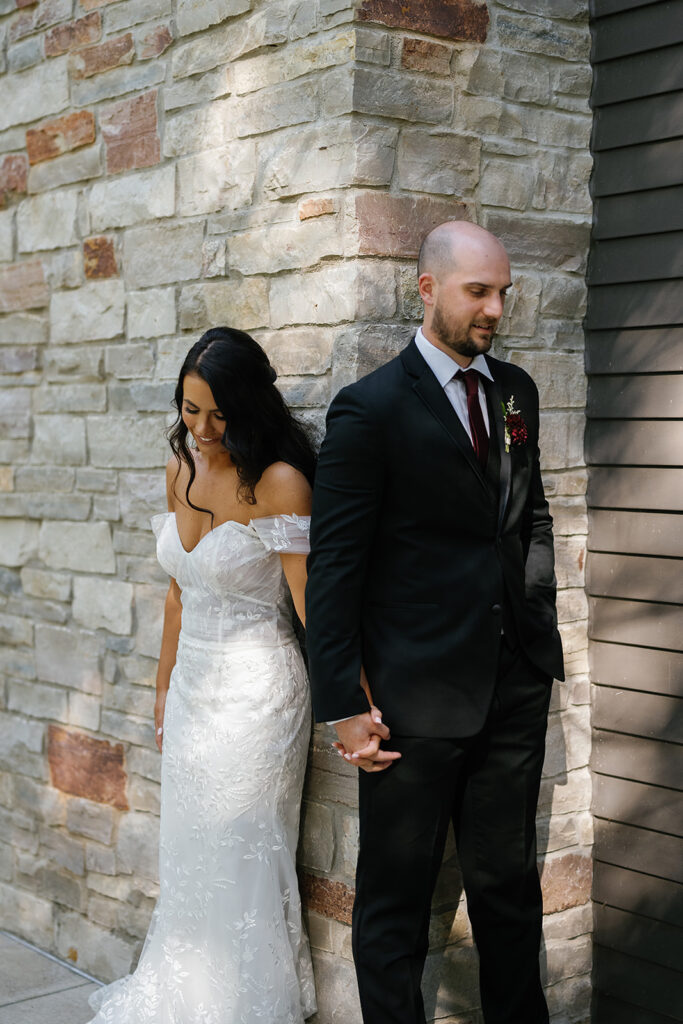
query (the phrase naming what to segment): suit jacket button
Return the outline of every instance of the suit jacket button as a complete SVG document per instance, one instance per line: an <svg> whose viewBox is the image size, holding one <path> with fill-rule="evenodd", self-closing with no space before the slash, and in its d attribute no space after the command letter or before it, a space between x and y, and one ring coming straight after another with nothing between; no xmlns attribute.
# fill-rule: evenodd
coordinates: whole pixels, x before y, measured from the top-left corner
<svg viewBox="0 0 683 1024"><path fill-rule="evenodd" d="M502 610L500 604L494 604L491 609L492 613L496 615L500 615Z"/></svg>

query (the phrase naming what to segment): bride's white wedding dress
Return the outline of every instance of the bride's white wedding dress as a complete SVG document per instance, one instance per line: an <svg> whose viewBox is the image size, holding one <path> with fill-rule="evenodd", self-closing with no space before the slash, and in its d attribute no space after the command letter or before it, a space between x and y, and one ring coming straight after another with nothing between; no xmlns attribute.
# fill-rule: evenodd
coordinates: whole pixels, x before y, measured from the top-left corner
<svg viewBox="0 0 683 1024"><path fill-rule="evenodd" d="M291 606L278 552L307 553L309 517L281 516L255 519L248 525L230 521L217 526L189 552L183 548L172 512L152 518L160 565L177 580L182 592L182 628L165 711L161 793L160 894L136 972L94 993L90 1003L98 1012L91 1024L299 1024L316 1010L308 941L303 928L295 867L300 802L310 730L310 701L306 673L291 622Z"/></svg>

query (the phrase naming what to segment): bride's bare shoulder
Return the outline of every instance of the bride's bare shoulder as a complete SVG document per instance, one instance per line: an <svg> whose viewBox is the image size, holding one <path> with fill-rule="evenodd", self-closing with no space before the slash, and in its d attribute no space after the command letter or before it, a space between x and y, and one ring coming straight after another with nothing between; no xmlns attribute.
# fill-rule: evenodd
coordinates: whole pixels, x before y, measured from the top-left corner
<svg viewBox="0 0 683 1024"><path fill-rule="evenodd" d="M255 488L256 503L259 515L295 514L302 515L310 515L311 501L311 486L303 473L286 462L280 461L272 464L265 469Z"/></svg>

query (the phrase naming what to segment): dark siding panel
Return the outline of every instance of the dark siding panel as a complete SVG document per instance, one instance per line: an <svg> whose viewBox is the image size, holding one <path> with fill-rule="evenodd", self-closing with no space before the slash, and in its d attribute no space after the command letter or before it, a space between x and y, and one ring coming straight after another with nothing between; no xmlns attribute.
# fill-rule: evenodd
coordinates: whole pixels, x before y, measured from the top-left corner
<svg viewBox="0 0 683 1024"><path fill-rule="evenodd" d="M585 325L591 330L615 328L666 326L679 324L683 318L680 281L666 281L614 284L591 288L589 292Z"/></svg>
<svg viewBox="0 0 683 1024"><path fill-rule="evenodd" d="M588 501L590 506L599 508L673 511L683 511L683 479L679 469L662 469L607 466L609 467L592 467L589 472Z"/></svg>
<svg viewBox="0 0 683 1024"><path fill-rule="evenodd" d="M648 373L674 371L683 371L683 327L672 328L621 330L593 332L588 331L586 335L586 369L589 374L620 373ZM681 198L683 210L683 194Z"/></svg>
<svg viewBox="0 0 683 1024"><path fill-rule="evenodd" d="M586 450L591 462L602 465L661 466L679 466L683 451L683 422L676 420L668 421L664 424L658 421L647 420L619 421L593 419L588 422L586 434Z"/></svg>
<svg viewBox="0 0 683 1024"><path fill-rule="evenodd" d="M632 54L669 46L683 41L683 2L679 0L666 0L666 2L611 15L600 22L600 33L594 33L591 60L596 63Z"/></svg>
<svg viewBox="0 0 683 1024"><path fill-rule="evenodd" d="M651 6L660 3L660 0L589 0L589 7L591 18L595 19L636 8Z"/></svg>
<svg viewBox="0 0 683 1024"><path fill-rule="evenodd" d="M658 786L668 786L683 790L683 747L676 744L662 742L598 729L593 733L592 766L594 771L603 775L623 778Z"/></svg>
<svg viewBox="0 0 683 1024"><path fill-rule="evenodd" d="M679 883L683 882L683 842L678 838L624 824L596 819L596 842L599 858L604 862L640 873L650 873L660 878Z"/></svg>
<svg viewBox="0 0 683 1024"><path fill-rule="evenodd" d="M593 239L607 239L649 234L655 232L665 232L683 230L683 186L675 186L667 189L659 189L597 199L594 205L594 223L592 235ZM680 57L683 68L683 48Z"/></svg>
<svg viewBox="0 0 683 1024"><path fill-rule="evenodd" d="M594 776L593 813L598 817L679 837L683 835L682 799L679 791L628 780L602 776L598 774ZM683 857L683 846L680 851Z"/></svg>
<svg viewBox="0 0 683 1024"><path fill-rule="evenodd" d="M683 889L677 883L628 869L597 861L594 866L593 883L593 895L595 901L619 908L677 926L683 919Z"/></svg>
<svg viewBox="0 0 683 1024"><path fill-rule="evenodd" d="M629 1005L620 1001L597 990L594 994L593 1005L593 1020L598 1024L673 1024L671 1017L658 1014L638 1006Z"/></svg>
<svg viewBox="0 0 683 1024"><path fill-rule="evenodd" d="M589 613L592 619L590 629L591 639L636 646L657 647L677 651L683 650L683 630L681 626L681 609L674 605L660 604L604 598L589 598Z"/></svg>
<svg viewBox="0 0 683 1024"><path fill-rule="evenodd" d="M595 112L592 145L596 152L626 146L677 138L682 134L683 108L683 96L678 93L667 93L660 95L647 97L610 105Z"/></svg>
<svg viewBox="0 0 683 1024"><path fill-rule="evenodd" d="M588 283L592 285L616 284L625 282L666 280L683 276L683 233L669 232L661 234L651 234L642 237L624 238L613 240L595 241L591 253L588 276ZM683 310L679 305L679 319Z"/></svg>
<svg viewBox="0 0 683 1024"><path fill-rule="evenodd" d="M669 1016L672 1021L680 1020L680 995L681 977L680 972L649 963L639 958L628 956L620 952L601 947L596 949L595 966L595 983L599 990L648 1011L652 1010L665 1016Z"/></svg>
<svg viewBox="0 0 683 1024"><path fill-rule="evenodd" d="M646 690L653 694L683 697L683 653L602 642L593 642L590 647L591 677L595 683L613 687L637 690Z"/></svg>
<svg viewBox="0 0 683 1024"><path fill-rule="evenodd" d="M598 686L594 690L593 721L595 728L679 744L683 743L683 702L679 698L632 690L624 692L618 689L606 686Z"/></svg>
<svg viewBox="0 0 683 1024"><path fill-rule="evenodd" d="M592 552L588 560L587 567L587 589L592 596L623 598L632 600L668 603L683 603L683 563L678 559ZM683 621L680 627L683 633Z"/></svg>
<svg viewBox="0 0 683 1024"><path fill-rule="evenodd" d="M624 147L595 154L593 174L591 184L593 197L599 197L678 185L683 182L683 169L681 165L681 145L678 139L639 147Z"/></svg>
<svg viewBox="0 0 683 1024"><path fill-rule="evenodd" d="M679 375L616 375L614 376L593 377L589 382L587 412L589 416L601 418L635 419L648 418L683 418L683 387Z"/></svg>
<svg viewBox="0 0 683 1024"><path fill-rule="evenodd" d="M592 510L589 514L590 551L619 552L625 554L683 557L683 517L672 514L637 513L620 511Z"/></svg>
<svg viewBox="0 0 683 1024"><path fill-rule="evenodd" d="M598 905L595 909L595 926L601 937L601 943L626 954L636 956L659 965L677 970L683 962L683 929L666 925L648 918L608 906Z"/></svg>
<svg viewBox="0 0 683 1024"><path fill-rule="evenodd" d="M683 88L683 48L679 46L671 46L666 48L600 64L595 67L591 99L592 105L596 107L655 94L668 92Z"/></svg>

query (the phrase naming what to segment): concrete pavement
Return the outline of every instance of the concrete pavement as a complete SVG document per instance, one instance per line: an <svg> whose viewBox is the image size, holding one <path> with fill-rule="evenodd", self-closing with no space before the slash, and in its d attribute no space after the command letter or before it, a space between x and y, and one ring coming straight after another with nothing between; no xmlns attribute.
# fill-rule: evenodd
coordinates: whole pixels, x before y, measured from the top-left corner
<svg viewBox="0 0 683 1024"><path fill-rule="evenodd" d="M100 985L95 980L60 960L39 950L6 932L0 931L0 1024L85 1024L92 1019L93 1012L88 1005L88 996Z"/></svg>

